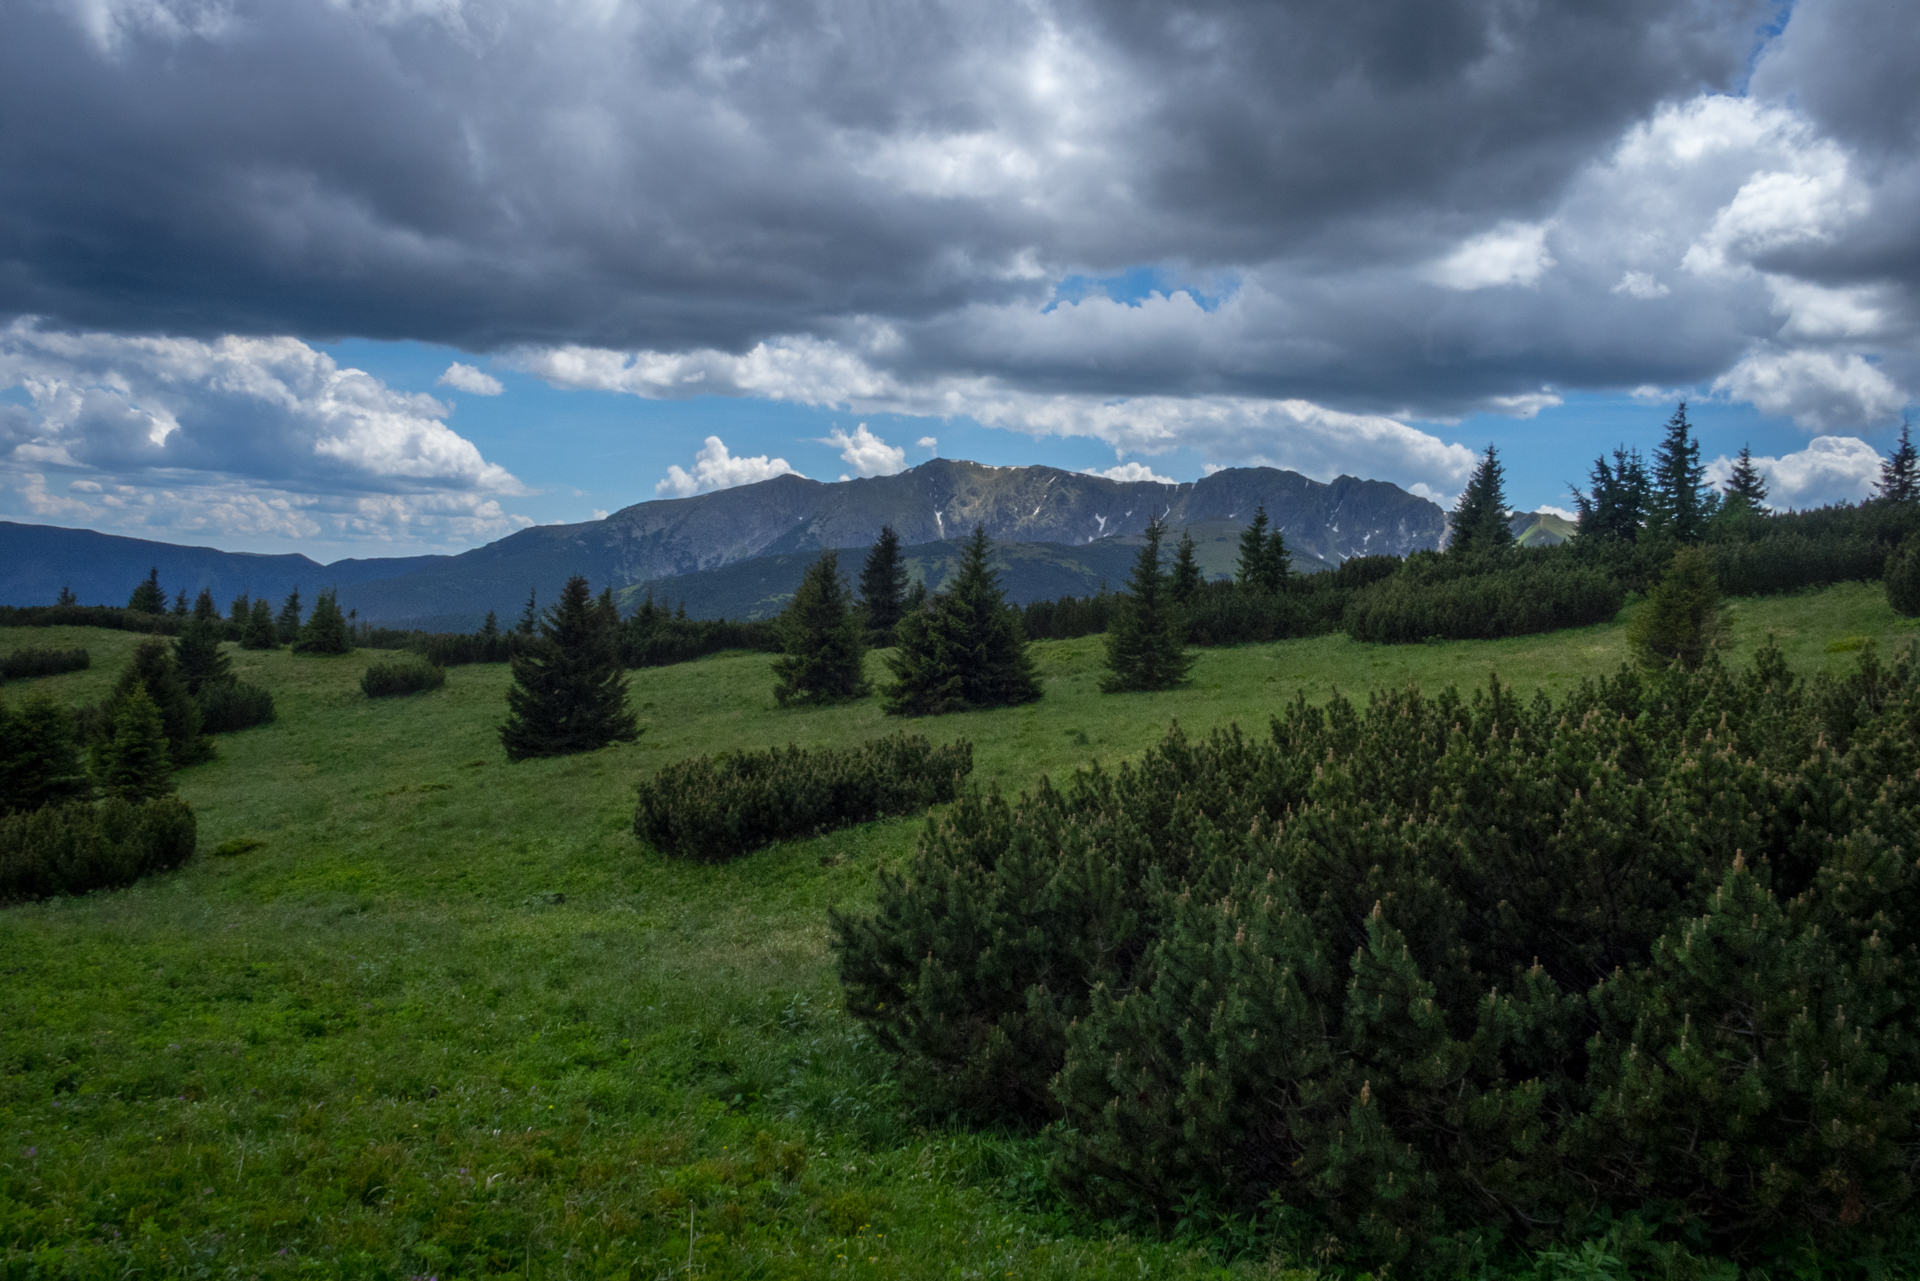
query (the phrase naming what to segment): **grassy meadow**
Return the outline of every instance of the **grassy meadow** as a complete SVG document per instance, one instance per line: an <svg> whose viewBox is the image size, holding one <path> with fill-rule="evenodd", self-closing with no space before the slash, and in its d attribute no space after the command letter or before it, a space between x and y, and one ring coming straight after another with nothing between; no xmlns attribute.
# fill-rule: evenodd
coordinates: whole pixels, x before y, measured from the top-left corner
<svg viewBox="0 0 1920 1281"><path fill-rule="evenodd" d="M868 903L880 869L906 857L923 819L896 820L778 846L724 868L668 862L630 834L633 783L664 763L725 748L848 743L899 729L872 701L824 710L776 708L766 655L728 655L629 675L642 738L582 757L507 765L496 736L509 674L503 665L452 668L441 691L370 701L357 688L371 651L339 658L233 651L235 673L274 692L277 723L219 739L219 758L177 776L200 821L200 852L184 870L128 889L0 909L0 1276L609 1277L1308 1277L1333 1261L1233 1249L1217 1238L1158 1241L1071 1219L1047 1194L1042 1145L1028 1136L960 1133L916 1115L873 1048L838 1008L824 914ZM1623 626L1615 624L1516 640L1375 648L1339 636L1200 653L1189 688L1164 694L1100 695L1101 637L1035 645L1047 695L1038 705L910 723L935 740L972 739L978 784L1010 790L1138 753L1175 722L1195 734L1234 722L1259 731L1282 702L1406 683L1483 685L1492 670L1521 690L1562 691L1623 661ZM1889 611L1877 583L1736 603L1732 665L1773 633L1798 671L1849 665L1863 637L1890 648L1920 634ZM0 648L86 645L93 670L4 686L10 702L39 686L76 703L104 694L138 637L84 629L0 630Z"/></svg>

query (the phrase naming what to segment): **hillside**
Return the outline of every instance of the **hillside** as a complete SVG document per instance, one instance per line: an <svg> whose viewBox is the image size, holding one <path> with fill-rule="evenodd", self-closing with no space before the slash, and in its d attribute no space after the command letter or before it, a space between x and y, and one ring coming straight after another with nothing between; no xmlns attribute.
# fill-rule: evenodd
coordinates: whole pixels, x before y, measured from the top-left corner
<svg viewBox="0 0 1920 1281"><path fill-rule="evenodd" d="M615 589L729 567L759 557L812 556L828 548L865 548L890 524L908 546L936 545L983 525L994 542L1081 548L1140 531L1151 514L1163 514L1172 528L1194 527L1210 575L1231 566L1231 538L1262 502L1304 569L1371 552L1401 552L1438 545L1445 517L1437 506L1385 482L1340 477L1328 485L1272 468L1226 469L1189 484L1126 483L1047 467L994 467L940 458L894 476L827 484L790 475L695 497L639 503L593 523L534 527L456 556L338 562L323 567L305 557L244 556L44 527L0 524L0 563L21 567L0 578L0 603L46 604L70 581L84 603L121 603L150 565L160 565L166 590L212 588L222 604L242 590L271 596L338 585L341 605L369 621L456 631L473 627L488 610L516 615L532 588L546 601L576 572ZM729 602L753 598L746 587L702 583L658 587L661 596ZM1078 595L1119 577L1098 551L1090 562L1056 580ZM747 579L784 583L784 567L747 571ZM1009 584L1022 596L1059 595L1037 585ZM1021 561L1059 560L1058 552L1035 552ZM716 602L701 613L733 613Z"/></svg>
<svg viewBox="0 0 1920 1281"><path fill-rule="evenodd" d="M645 735L595 754L507 766L495 735L508 674L502 665L454 668L440 692L371 703L355 685L374 653L326 660L277 651L233 654L239 674L274 691L279 721L220 741L220 758L179 775L180 791L200 815L200 854L181 871L117 892L1 909L0 1118L15 1139L0 1169L0 1256L36 1275L627 1276L754 1276L1270 1279L1348 1276L1278 1252L1240 1257L1067 1219L1045 1194L1045 1144L1020 1134L963 1132L916 1115L870 1040L841 1011L824 914L869 907L881 870L900 872L923 823L898 819L784 844L725 867L670 862L641 847L629 831L633 781L668 762L732 747L853 744L897 728L871 701L784 711L773 704L768 656L733 654L630 676ZM1335 636L1200 652L1190 688L1156 695L1100 695L1101 638L1036 645L1046 696L1035 705L913 723L937 742L964 735L976 744L975 782L1012 793L1085 764L1134 758L1175 720L1193 735L1234 721L1256 734L1285 701L1401 684L1483 686L1491 668L1518 690L1560 693L1621 661L1623 623L1511 640L1375 648ZM1728 663L1742 666L1770 631L1798 671L1851 664L1850 637L1875 636L1888 653L1914 630L1892 615L1877 584L1740 602ZM139 639L123 632L0 630L0 647L87 645L94 669L32 683L66 702L100 698ZM264 843L230 858L211 852L238 837Z"/></svg>

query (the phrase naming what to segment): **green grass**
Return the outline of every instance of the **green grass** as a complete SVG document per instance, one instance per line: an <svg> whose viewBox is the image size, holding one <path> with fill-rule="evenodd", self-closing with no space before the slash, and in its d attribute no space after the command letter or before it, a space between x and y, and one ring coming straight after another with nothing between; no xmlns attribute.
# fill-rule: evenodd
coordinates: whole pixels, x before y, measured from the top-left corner
<svg viewBox="0 0 1920 1281"><path fill-rule="evenodd" d="M734 746L845 744L898 728L869 702L830 709L777 709L766 655L730 655L631 674L640 741L573 759L507 765L495 737L508 674L503 666L451 668L443 690L371 701L356 686L373 653L334 659L234 651L235 673L275 693L278 722L221 739L219 759L178 776L200 819L200 855L181 871L125 890L0 910L0 1275L663 1277L688 1264L710 1277L1285 1276L1293 1261L1132 1238L1072 1223L1046 1195L1040 1144L1018 1136L959 1134L912 1114L873 1048L840 1012L826 942L825 909L868 903L878 871L909 853L920 820L876 823L716 867L668 862L629 833L632 783L662 763ZM917 722L930 737L974 740L977 780L1009 790L1143 750L1175 719L1191 732L1235 722L1257 730L1282 702L1406 682L1483 684L1492 669L1521 689L1560 691L1622 660L1618 623L1523 640L1384 648L1329 638L1201 653L1189 689L1152 695L1100 696L1101 638L1037 645L1047 695L1039 705ZM1889 612L1878 586L1739 603L1732 663L1773 632L1799 671L1851 666L1860 636L1891 646L1917 634ZM122 632L0 630L0 645L87 645L93 669L4 687L9 701L36 686L72 702L101 697L138 639Z"/></svg>

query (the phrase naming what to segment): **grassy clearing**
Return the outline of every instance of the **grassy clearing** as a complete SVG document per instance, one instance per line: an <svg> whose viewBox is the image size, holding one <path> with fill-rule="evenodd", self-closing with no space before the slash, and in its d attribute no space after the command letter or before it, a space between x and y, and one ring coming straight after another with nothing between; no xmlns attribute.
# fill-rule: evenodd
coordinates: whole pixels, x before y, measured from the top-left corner
<svg viewBox="0 0 1920 1281"><path fill-rule="evenodd" d="M452 668L442 690L371 701L357 687L373 653L334 659L234 651L236 674L275 693L277 723L220 739L220 759L179 776L201 820L200 854L184 871L127 890L0 911L0 1275L666 1276L818 1277L1282 1276L1302 1264L1075 1229L1047 1199L1038 1144L1016 1136L960 1135L913 1121L869 1045L838 1011L823 925L827 906L863 904L880 869L908 853L919 821L880 822L717 867L668 862L629 834L633 781L670 760L736 746L845 744L899 729L870 702L834 709L778 710L765 655L726 655L631 676L644 736L590 756L507 766L495 736L508 675L502 666ZM1619 623L1525 640L1382 648L1331 638L1201 653L1190 689L1154 695L1099 695L1100 638L1038 646L1047 695L1039 705L915 723L932 738L971 737L978 781L1008 789L1141 751L1175 719L1194 732L1236 721L1256 729L1282 701L1407 682L1483 684L1490 668L1522 689L1562 690L1622 659ZM1737 664L1772 630L1798 670L1850 665L1849 637L1894 644L1917 634L1889 611L1877 586L1849 587L1741 604L1735 626ZM5 686L9 700L36 686L75 702L103 695L138 638L114 631L0 631L0 653L22 644L89 647L92 670Z"/></svg>

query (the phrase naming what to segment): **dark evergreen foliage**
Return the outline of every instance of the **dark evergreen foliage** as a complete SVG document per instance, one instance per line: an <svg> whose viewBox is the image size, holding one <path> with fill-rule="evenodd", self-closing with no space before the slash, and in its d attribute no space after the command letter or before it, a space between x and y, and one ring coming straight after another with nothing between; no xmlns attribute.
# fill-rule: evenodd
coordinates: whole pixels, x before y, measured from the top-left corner
<svg viewBox="0 0 1920 1281"><path fill-rule="evenodd" d="M1589 477L1590 491L1572 488L1579 518L1575 541L1586 544L1599 543L1631 544L1637 540L1649 516L1652 498L1651 481L1639 450L1615 449L1610 467L1604 454L1597 457Z"/></svg>
<svg viewBox="0 0 1920 1281"><path fill-rule="evenodd" d="M0 813L10 813L90 798L93 789L81 761L72 714L43 692L37 692L15 711L0 702Z"/></svg>
<svg viewBox="0 0 1920 1281"><path fill-rule="evenodd" d="M1701 461L1699 444L1692 436L1685 402L1680 403L1666 425L1666 436L1655 449L1651 471L1651 507L1648 529L1656 535L1682 544L1702 539L1714 510L1712 491L1705 486L1705 467Z"/></svg>
<svg viewBox="0 0 1920 1281"><path fill-rule="evenodd" d="M640 785L634 824L635 833L663 853L710 862L725 861L776 841L804 837L953 800L972 765L971 744L964 740L936 748L920 735L897 734L845 750L788 748L728 753L673 763Z"/></svg>
<svg viewBox="0 0 1920 1281"><path fill-rule="evenodd" d="M204 587L195 599L192 609L192 619L196 622L217 624L221 622L221 616L210 589Z"/></svg>
<svg viewBox="0 0 1920 1281"><path fill-rule="evenodd" d="M282 643L281 632L268 600L262 598L252 602L240 641L242 648L256 651L277 649Z"/></svg>
<svg viewBox="0 0 1920 1281"><path fill-rule="evenodd" d="M363 693L370 698L398 696L441 688L445 684L446 676L443 668L416 654L409 653L376 662L368 667L360 683Z"/></svg>
<svg viewBox="0 0 1920 1281"><path fill-rule="evenodd" d="M182 801L169 797L140 805L113 797L97 805L82 803L53 805L0 818L0 902L14 902L64 894L77 894L129 884L141 877L180 867L194 854L197 828L193 811Z"/></svg>
<svg viewBox="0 0 1920 1281"><path fill-rule="evenodd" d="M244 591L230 603L228 619L230 626L237 631L243 632L252 616L254 604L249 594Z"/></svg>
<svg viewBox="0 0 1920 1281"><path fill-rule="evenodd" d="M1737 502L1756 512L1765 509L1769 491L1764 478L1753 464L1750 445L1744 445L1735 460L1727 482L1723 488L1725 503Z"/></svg>
<svg viewBox="0 0 1920 1281"><path fill-rule="evenodd" d="M1910 439L1910 424L1903 420L1899 440L1893 452L1883 461L1876 485L1876 498L1888 503L1912 504L1920 501L1920 453Z"/></svg>
<svg viewBox="0 0 1920 1281"><path fill-rule="evenodd" d="M225 628L216 620L204 620L196 616L188 621L174 641L173 653L176 666L190 694L199 695L207 686L232 681L231 661L220 649Z"/></svg>
<svg viewBox="0 0 1920 1281"><path fill-rule="evenodd" d="M90 653L84 648L61 650L29 646L16 649L0 662L0 680L25 679L89 669L90 665Z"/></svg>
<svg viewBox="0 0 1920 1281"><path fill-rule="evenodd" d="M175 618L184 620L189 616L190 608L185 589L181 588L176 594L170 612Z"/></svg>
<svg viewBox="0 0 1920 1281"><path fill-rule="evenodd" d="M1513 547L1514 539L1510 524L1511 514L1504 490L1504 467L1499 461L1496 448L1489 444L1449 518L1448 554L1457 558L1494 556Z"/></svg>
<svg viewBox="0 0 1920 1281"><path fill-rule="evenodd" d="M202 714L174 660L171 646L158 637L149 637L136 646L129 663L103 707L99 723L102 734L111 734L119 719L122 705L136 687L143 690L160 715L171 763L175 768L193 765L211 758L215 751L211 740L204 735Z"/></svg>
<svg viewBox="0 0 1920 1281"><path fill-rule="evenodd" d="M775 701L826 702L865 696L870 687L862 672L866 648L865 628L837 569L837 553L829 550L810 566L780 620L784 651L773 663Z"/></svg>
<svg viewBox="0 0 1920 1281"><path fill-rule="evenodd" d="M1168 580L1160 564L1160 547L1166 528L1157 518L1150 521L1128 587L1106 633L1106 674L1099 683L1103 693L1168 689L1184 681L1194 660L1185 650L1185 619L1180 605L1173 598Z"/></svg>
<svg viewBox="0 0 1920 1281"><path fill-rule="evenodd" d="M1885 590L1890 606L1903 617L1920 617L1920 540L1909 540L1887 559L1885 566Z"/></svg>
<svg viewBox="0 0 1920 1281"><path fill-rule="evenodd" d="M909 578L905 563L901 556L898 535L890 525L884 525L863 564L860 581L861 606L864 611L871 644L878 648L890 647L894 641L894 630L904 610Z"/></svg>
<svg viewBox="0 0 1920 1281"><path fill-rule="evenodd" d="M1693 1244L1742 1256L1795 1235L1822 1253L1871 1250L1913 1206L1909 1155L1920 1140L1920 964L1920 660L1911 649L1894 664L1803 684L1767 649L1748 672L1630 671L1525 705L1497 682L1471 699L1406 690L1286 710L1264 743L1230 731L1193 744L1175 732L1137 766L1081 774L1062 792L1045 784L1015 800L965 795L927 831L908 867L883 874L874 911L832 918L847 1007L895 1057L905 1094L928 1110L993 1124L1049 1122L1057 1187L1086 1212L1169 1223L1175 1216L1290 1215L1311 1240L1340 1242L1343 1266L1414 1275L1476 1275L1495 1247L1577 1240L1589 1224L1643 1211Z"/></svg>
<svg viewBox="0 0 1920 1281"><path fill-rule="evenodd" d="M204 730L211 734L229 733L272 722L277 716L271 691L244 681L229 679L222 682L205 686L198 696Z"/></svg>
<svg viewBox="0 0 1920 1281"><path fill-rule="evenodd" d="M1235 582L1244 590L1276 594L1286 588L1291 571L1291 559L1282 534L1277 527L1269 529L1269 519L1262 504L1257 506L1253 521L1241 532Z"/></svg>
<svg viewBox="0 0 1920 1281"><path fill-rule="evenodd" d="M906 614L897 627L897 646L888 663L896 681L883 691L883 709L890 714L925 715L1028 702L1039 698L1042 692L1022 630L1019 611L1007 605L988 560L989 540L978 525L944 591L928 597L924 605Z"/></svg>
<svg viewBox="0 0 1920 1281"><path fill-rule="evenodd" d="M1195 550L1190 531L1183 530L1169 577L1169 591L1176 602L1184 606L1199 592L1204 584L1204 577L1197 563Z"/></svg>
<svg viewBox="0 0 1920 1281"><path fill-rule="evenodd" d="M1689 671L1698 667L1712 651L1725 645L1726 631L1722 601L1709 556L1699 547L1682 547L1675 553L1665 574L1649 594L1645 603L1628 624L1625 637L1641 663L1661 668L1676 663Z"/></svg>
<svg viewBox="0 0 1920 1281"><path fill-rule="evenodd" d="M165 594L159 583L157 565L150 569L150 575L135 588L129 599L127 609L133 613L158 615L167 611Z"/></svg>
<svg viewBox="0 0 1920 1281"><path fill-rule="evenodd" d="M740 622L729 620L694 620L655 604L650 590L638 610L623 623L618 641L622 665L632 668L661 666L690 660L709 654L738 649L778 653L784 649L779 619Z"/></svg>
<svg viewBox="0 0 1920 1281"><path fill-rule="evenodd" d="M95 751L94 772L99 786L108 796L141 803L173 792L172 764L160 711L141 684L135 683L118 702L109 734Z"/></svg>
<svg viewBox="0 0 1920 1281"><path fill-rule="evenodd" d="M537 589L530 589L528 600L514 630L522 637L531 637L536 634L539 624L539 615L537 607Z"/></svg>
<svg viewBox="0 0 1920 1281"><path fill-rule="evenodd" d="M310 616L300 630L298 638L293 646L294 652L333 656L349 653L354 647L348 624L337 603L337 590L330 589L319 592Z"/></svg>
<svg viewBox="0 0 1920 1281"><path fill-rule="evenodd" d="M1117 593L1103 591L1088 597L1070 597L1032 602L1022 609L1022 633L1030 640L1063 640L1106 632L1121 598Z"/></svg>
<svg viewBox="0 0 1920 1281"><path fill-rule="evenodd" d="M291 645L299 639L302 621L302 604L297 586L287 596L275 620L277 643Z"/></svg>
<svg viewBox="0 0 1920 1281"><path fill-rule="evenodd" d="M1515 549L1491 564L1420 552L1409 558L1399 572L1351 595L1340 624L1356 640L1392 643L1415 643L1431 639L1487 639L1530 634L1608 621L1618 613L1625 596L1618 582L1604 570L1582 566L1569 551Z"/></svg>
<svg viewBox="0 0 1920 1281"><path fill-rule="evenodd" d="M638 738L634 714L628 709L626 681L620 666L615 629L592 596L585 577L570 578L558 602L547 610L535 639L523 641L512 658L513 684L508 693L508 717L500 731L510 761L583 752Z"/></svg>
<svg viewBox="0 0 1920 1281"><path fill-rule="evenodd" d="M174 636L180 631L181 621L170 614L148 615L113 606L54 605L50 606L0 606L0 627L92 627L133 632L147 635Z"/></svg>
<svg viewBox="0 0 1920 1281"><path fill-rule="evenodd" d="M495 611L490 609L484 618L482 626L477 635L482 642L491 644L499 639L502 635Z"/></svg>
<svg viewBox="0 0 1920 1281"><path fill-rule="evenodd" d="M77 597L68 584L63 586L56 598L56 607L70 607L79 605Z"/></svg>

